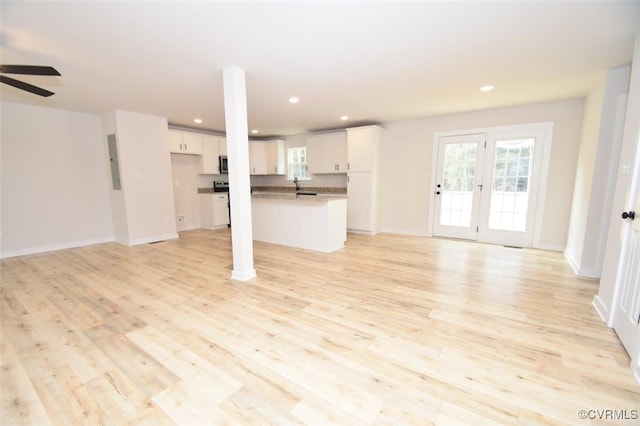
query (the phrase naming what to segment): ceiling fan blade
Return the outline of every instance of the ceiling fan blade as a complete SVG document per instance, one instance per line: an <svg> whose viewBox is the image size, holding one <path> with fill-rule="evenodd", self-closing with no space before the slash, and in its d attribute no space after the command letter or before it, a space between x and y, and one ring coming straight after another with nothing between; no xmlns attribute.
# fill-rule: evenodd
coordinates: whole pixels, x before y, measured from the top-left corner
<svg viewBox="0 0 640 426"><path fill-rule="evenodd" d="M54 68L50 66L44 66L22 65L0 65L0 73L21 74L35 75L52 76L60 76L61 74Z"/></svg>
<svg viewBox="0 0 640 426"><path fill-rule="evenodd" d="M48 97L54 94L54 93L36 86L8 77L0 75L0 82L4 83L22 90L45 97Z"/></svg>

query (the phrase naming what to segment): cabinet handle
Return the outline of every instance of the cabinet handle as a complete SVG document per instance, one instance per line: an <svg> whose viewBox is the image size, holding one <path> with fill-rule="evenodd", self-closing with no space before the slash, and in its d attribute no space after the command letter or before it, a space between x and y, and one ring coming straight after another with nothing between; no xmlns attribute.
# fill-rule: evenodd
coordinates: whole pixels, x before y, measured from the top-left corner
<svg viewBox="0 0 640 426"><path fill-rule="evenodd" d="M188 150L187 144L185 142L184 148L185 146L185 151Z"/></svg>

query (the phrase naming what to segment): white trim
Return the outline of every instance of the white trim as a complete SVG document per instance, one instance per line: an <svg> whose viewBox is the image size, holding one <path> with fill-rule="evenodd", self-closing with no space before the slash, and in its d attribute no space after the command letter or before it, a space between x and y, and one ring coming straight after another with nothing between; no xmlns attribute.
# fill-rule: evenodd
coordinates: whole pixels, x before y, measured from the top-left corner
<svg viewBox="0 0 640 426"><path fill-rule="evenodd" d="M2 259L20 256L47 252L68 249L111 242L115 242L115 238L113 236L107 237L85 240L82 240L44 246L34 247L27 249L16 250L0 253L0 257Z"/></svg>
<svg viewBox="0 0 640 426"><path fill-rule="evenodd" d="M592 302L592 306L593 306L603 322L609 327L613 327L613 319L606 305L599 296L600 295L595 295Z"/></svg>
<svg viewBox="0 0 640 426"><path fill-rule="evenodd" d="M190 224L192 225L188 225L178 226L177 229L178 232L186 231L196 229L202 228L203 227L199 224Z"/></svg>
<svg viewBox="0 0 640 426"><path fill-rule="evenodd" d="M251 269L249 270L245 270L241 271L235 270L232 271L231 278L234 279L242 281L246 281L253 278L257 277L255 269Z"/></svg>
<svg viewBox="0 0 640 426"><path fill-rule="evenodd" d="M157 242L172 239L176 239L180 236L176 233L170 233L162 235L155 236L151 236L133 240L129 240L124 245L132 246L144 244Z"/></svg>
<svg viewBox="0 0 640 426"><path fill-rule="evenodd" d="M564 251L564 255L566 259L570 265L577 277L583 278L598 279L601 275L599 270L595 269L581 268L578 263L573 257L569 251L565 249Z"/></svg>
<svg viewBox="0 0 640 426"><path fill-rule="evenodd" d="M432 237L432 234L422 231L418 231L409 229L389 228L384 228L379 232L383 233L394 234L414 236L425 237Z"/></svg>
<svg viewBox="0 0 640 426"><path fill-rule="evenodd" d="M553 244L541 243L537 242L539 243L534 242L532 248L536 249L552 251L561 252L565 252L563 251L567 248L563 245Z"/></svg>

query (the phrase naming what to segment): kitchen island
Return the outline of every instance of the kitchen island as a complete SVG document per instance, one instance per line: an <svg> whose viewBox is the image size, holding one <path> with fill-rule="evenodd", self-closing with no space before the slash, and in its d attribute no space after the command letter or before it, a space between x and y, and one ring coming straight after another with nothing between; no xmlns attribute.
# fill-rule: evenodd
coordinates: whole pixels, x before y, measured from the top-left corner
<svg viewBox="0 0 640 426"><path fill-rule="evenodd" d="M254 240L329 253L343 247L346 240L347 212L347 197L343 195L297 195L293 193L253 193L252 198L252 227Z"/></svg>

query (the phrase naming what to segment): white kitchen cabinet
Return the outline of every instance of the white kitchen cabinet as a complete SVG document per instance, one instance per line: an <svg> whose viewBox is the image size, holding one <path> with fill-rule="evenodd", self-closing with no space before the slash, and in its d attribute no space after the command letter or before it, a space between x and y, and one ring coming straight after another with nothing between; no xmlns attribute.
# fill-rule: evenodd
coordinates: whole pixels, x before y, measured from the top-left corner
<svg viewBox="0 0 640 426"><path fill-rule="evenodd" d="M198 133L188 132L173 129L169 129L170 152L175 153L185 154L202 155L202 135Z"/></svg>
<svg viewBox="0 0 640 426"><path fill-rule="evenodd" d="M350 231L369 233L377 233L376 221L376 213L377 208L376 192L373 184L373 177L371 172L355 172L349 174L347 186L348 201L347 216L347 226Z"/></svg>
<svg viewBox="0 0 640 426"><path fill-rule="evenodd" d="M228 197L228 193L213 193L209 194L199 194L200 211L201 227L207 229L214 229L227 226L229 222Z"/></svg>
<svg viewBox="0 0 640 426"><path fill-rule="evenodd" d="M348 135L347 147L348 149L348 167L349 171L357 172L364 171L373 171L380 168L382 142L384 134L384 129L378 126L366 126L362 127L347 129Z"/></svg>
<svg viewBox="0 0 640 426"><path fill-rule="evenodd" d="M347 173L347 134L344 132L335 132L310 136L306 139L307 157L307 164L309 172L313 174L322 174Z"/></svg>
<svg viewBox="0 0 640 426"><path fill-rule="evenodd" d="M285 149L283 140L272 140L268 141L249 141L250 173L253 175L280 175L285 174Z"/></svg>
<svg viewBox="0 0 640 426"><path fill-rule="evenodd" d="M220 174L219 169L219 159L220 151L219 146L220 144L219 137L211 135L202 135L202 154L198 160L198 174Z"/></svg>
<svg viewBox="0 0 640 426"><path fill-rule="evenodd" d="M347 183L348 205L347 226L350 231L374 234L380 231L380 212L381 174L381 158L384 129L378 126L367 126L347 129L347 139L349 170Z"/></svg>
<svg viewBox="0 0 640 426"><path fill-rule="evenodd" d="M250 174L255 175L263 175L267 174L266 149L266 145L261 141L249 141L249 146Z"/></svg>

